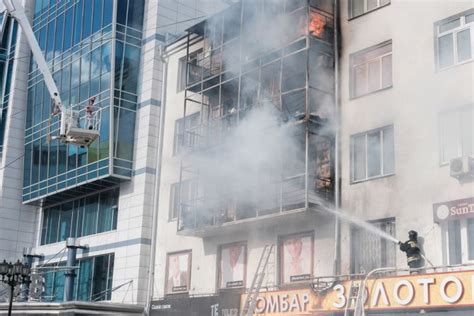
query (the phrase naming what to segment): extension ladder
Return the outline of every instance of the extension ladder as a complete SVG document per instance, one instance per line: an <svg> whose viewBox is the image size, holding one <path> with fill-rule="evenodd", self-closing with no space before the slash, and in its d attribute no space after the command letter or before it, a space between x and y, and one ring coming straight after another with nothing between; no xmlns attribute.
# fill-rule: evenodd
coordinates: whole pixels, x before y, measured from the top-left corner
<svg viewBox="0 0 474 316"><path fill-rule="evenodd" d="M364 316L364 305L365 301L364 297L363 280L358 281L351 281L348 296L348 300L346 304L345 309L344 316L350 316L353 310L353 316Z"/></svg>
<svg viewBox="0 0 474 316"><path fill-rule="evenodd" d="M244 305L241 311L240 316L252 316L256 307L256 303L258 296L265 274L265 270L274 247L272 243L271 245L265 245L263 250L253 279L245 300Z"/></svg>

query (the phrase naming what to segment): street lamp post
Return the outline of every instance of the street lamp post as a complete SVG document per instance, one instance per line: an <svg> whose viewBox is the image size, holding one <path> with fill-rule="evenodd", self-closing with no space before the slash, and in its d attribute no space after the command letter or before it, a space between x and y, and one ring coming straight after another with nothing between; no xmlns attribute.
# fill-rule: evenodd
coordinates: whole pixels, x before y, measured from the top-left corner
<svg viewBox="0 0 474 316"><path fill-rule="evenodd" d="M4 260L0 264L0 269L1 281L9 285L10 287L10 297L8 315L11 316L14 291L15 286L22 284L28 284L30 281L30 273L31 271L29 265L23 264L18 260L15 264L8 263Z"/></svg>

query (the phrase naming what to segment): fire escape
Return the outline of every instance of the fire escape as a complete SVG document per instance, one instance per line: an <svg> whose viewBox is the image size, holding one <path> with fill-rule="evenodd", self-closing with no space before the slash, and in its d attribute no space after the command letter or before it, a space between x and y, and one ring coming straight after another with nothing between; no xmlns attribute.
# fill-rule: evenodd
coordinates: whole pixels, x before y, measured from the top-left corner
<svg viewBox="0 0 474 316"><path fill-rule="evenodd" d="M179 134L179 140L182 146L182 157L178 228L179 234L201 236L223 232L222 228L255 222L256 219L275 218L297 213L303 213L317 206L321 201L332 202L334 198L334 132L332 128L334 116L334 72L333 13L324 6L325 1L284 0L278 1L244 1L188 29L187 42L187 76L185 94L183 127ZM279 123L284 125L295 141L291 154L285 153L285 160L275 156L275 162L268 163L259 170L249 175L255 179L254 184L244 187L228 183L223 187L213 187L203 180L207 173L194 163L196 156L223 152L222 145L231 131L247 117L252 110L266 105L278 113ZM259 179L259 171L275 175L271 178ZM266 194L255 194L264 188Z"/></svg>

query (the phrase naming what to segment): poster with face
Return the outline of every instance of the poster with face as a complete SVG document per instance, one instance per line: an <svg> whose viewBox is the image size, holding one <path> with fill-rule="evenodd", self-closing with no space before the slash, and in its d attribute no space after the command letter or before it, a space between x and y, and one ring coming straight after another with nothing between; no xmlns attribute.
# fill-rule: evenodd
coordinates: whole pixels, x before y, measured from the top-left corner
<svg viewBox="0 0 474 316"><path fill-rule="evenodd" d="M180 293L188 292L189 288L190 274L191 252L181 252L181 253L168 254L167 268L168 266L167 275L167 279L166 290L167 294Z"/></svg>
<svg viewBox="0 0 474 316"><path fill-rule="evenodd" d="M220 288L224 289L229 288L236 288L244 286L244 282L246 270L246 244L233 244L231 245L226 245L221 247L220 252L220 269L219 273L220 277Z"/></svg>
<svg viewBox="0 0 474 316"><path fill-rule="evenodd" d="M290 283L308 280L312 278L312 270L313 244L312 235L306 235L298 235L288 236L282 239L280 244L281 262L281 278L284 283Z"/></svg>

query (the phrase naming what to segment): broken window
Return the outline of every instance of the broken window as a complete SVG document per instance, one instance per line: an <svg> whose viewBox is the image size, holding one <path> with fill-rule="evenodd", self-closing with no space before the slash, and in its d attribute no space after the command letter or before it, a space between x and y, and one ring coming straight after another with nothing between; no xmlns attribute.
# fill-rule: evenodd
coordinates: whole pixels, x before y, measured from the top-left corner
<svg viewBox="0 0 474 316"><path fill-rule="evenodd" d="M175 156L176 155L182 152L185 148L189 148L194 146L196 142L197 135L196 134L196 129L199 125L200 121L200 113L198 112L177 120L176 120L175 124L174 139L174 148L173 152Z"/></svg>
<svg viewBox="0 0 474 316"><path fill-rule="evenodd" d="M290 14L284 18L281 22L286 27L282 31L286 32L286 42L288 43L294 41L300 37L307 34L308 25L307 10L303 9Z"/></svg>
<svg viewBox="0 0 474 316"><path fill-rule="evenodd" d="M351 97L353 98L362 96L366 94L390 87L392 86L392 45L391 41L389 41L351 55Z"/></svg>
<svg viewBox="0 0 474 316"><path fill-rule="evenodd" d="M242 118L245 114L245 112L255 106L257 102L258 84L258 71L254 71L243 75L241 80L240 99L240 115Z"/></svg>
<svg viewBox="0 0 474 316"><path fill-rule="evenodd" d="M315 178L314 187L317 193L320 193L321 198L329 199L332 197L333 185L332 162L332 145L331 140L326 138L320 140L316 143L315 164Z"/></svg>
<svg viewBox="0 0 474 316"><path fill-rule="evenodd" d="M260 99L265 100L270 100L276 107L281 108L280 101L280 92L281 94L280 86L280 82L281 64L279 60L263 67L261 71Z"/></svg>
<svg viewBox="0 0 474 316"><path fill-rule="evenodd" d="M189 86L194 84L201 80L202 76L202 66L203 50L201 49L199 50L189 54L188 57L188 70L187 85Z"/></svg>
<svg viewBox="0 0 474 316"><path fill-rule="evenodd" d="M334 30L333 22L334 23L332 16L327 15L317 11L314 9L310 9L310 21L308 25L308 30L310 34L318 38L331 43L333 42Z"/></svg>
<svg viewBox="0 0 474 316"><path fill-rule="evenodd" d="M352 273L369 272L376 268L387 267L392 267L396 266L396 244L390 241L364 229L352 227L351 250L351 267ZM369 223L392 236L395 236L395 219L393 218L385 219L376 221L372 221Z"/></svg>
<svg viewBox="0 0 474 316"><path fill-rule="evenodd" d="M237 6L233 9L227 10L224 15L224 26L223 37L224 43L229 41L239 36L240 32L240 21L241 15L240 8L241 7Z"/></svg>
<svg viewBox="0 0 474 316"><path fill-rule="evenodd" d="M306 53L307 52L303 51L284 58L282 68L282 92L293 90L299 88L304 88L306 84L306 74L307 62Z"/></svg>

